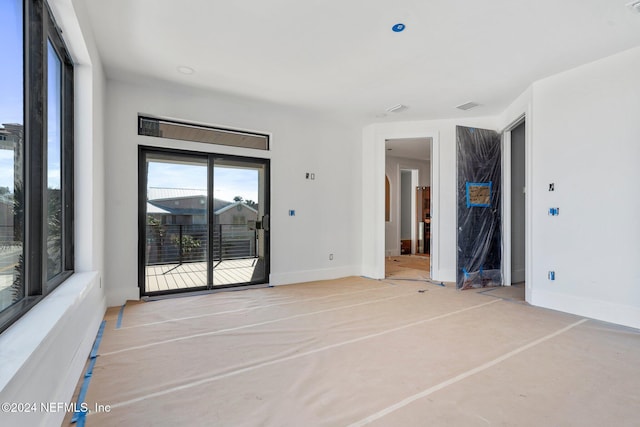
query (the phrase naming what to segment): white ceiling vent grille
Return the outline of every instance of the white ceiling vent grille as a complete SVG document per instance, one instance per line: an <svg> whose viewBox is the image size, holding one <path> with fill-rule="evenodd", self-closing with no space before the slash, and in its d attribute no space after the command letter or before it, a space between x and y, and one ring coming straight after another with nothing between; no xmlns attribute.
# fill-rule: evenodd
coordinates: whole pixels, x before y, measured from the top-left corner
<svg viewBox="0 0 640 427"><path fill-rule="evenodd" d="M405 105L401 104L396 104L398 105L395 105L386 109L387 112L392 113L398 113L406 110L409 108Z"/></svg>
<svg viewBox="0 0 640 427"><path fill-rule="evenodd" d="M634 11L638 13L640 13L640 0L635 0L637 1L633 1L627 4L627 7Z"/></svg>
<svg viewBox="0 0 640 427"><path fill-rule="evenodd" d="M469 110L476 107L481 105L475 102L468 102L457 106L456 108L464 111Z"/></svg>

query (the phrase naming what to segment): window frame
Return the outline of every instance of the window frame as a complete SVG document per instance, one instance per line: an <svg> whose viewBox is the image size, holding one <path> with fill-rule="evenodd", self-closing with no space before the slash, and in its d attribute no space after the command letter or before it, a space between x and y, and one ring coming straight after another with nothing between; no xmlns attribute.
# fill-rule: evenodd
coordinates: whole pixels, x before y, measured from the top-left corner
<svg viewBox="0 0 640 427"><path fill-rule="evenodd" d="M43 0L23 0L23 103L24 113L23 186L24 208L22 277L24 282L24 297L0 312L0 333L7 328L74 273L74 75L73 71L74 65L59 28L47 3ZM47 244L45 240L47 223L47 119L48 79L47 56L48 52L47 41L51 44L61 62L60 123L61 151L60 155L61 171L60 183L61 199L61 243L62 271L47 280Z"/></svg>
<svg viewBox="0 0 640 427"><path fill-rule="evenodd" d="M270 151L270 135L258 132L220 127L207 124L192 122L183 120L167 119L139 113L138 116L138 135L152 137L180 140L199 143L234 147L262 151ZM261 139L264 146L262 147L247 141L228 141L224 142L219 139L216 141L209 140L212 138L204 138L194 135L175 134L171 136L164 136L160 126L166 126L175 129L198 131L213 136L231 135L250 138Z"/></svg>

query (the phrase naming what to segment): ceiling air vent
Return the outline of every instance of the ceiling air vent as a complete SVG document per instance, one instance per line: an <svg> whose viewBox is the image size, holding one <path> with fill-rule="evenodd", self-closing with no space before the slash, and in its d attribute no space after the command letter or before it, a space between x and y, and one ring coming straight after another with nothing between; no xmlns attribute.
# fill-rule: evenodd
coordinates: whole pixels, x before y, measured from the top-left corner
<svg viewBox="0 0 640 427"><path fill-rule="evenodd" d="M635 0L637 1L633 1L627 4L627 7L634 11L638 13L640 13L640 0Z"/></svg>
<svg viewBox="0 0 640 427"><path fill-rule="evenodd" d="M392 113L398 113L407 110L408 108L407 106L402 104L398 104L398 105L393 106L386 109L387 112Z"/></svg>
<svg viewBox="0 0 640 427"><path fill-rule="evenodd" d="M481 105L475 102L468 102L457 106L456 108L464 111L469 110L476 107Z"/></svg>

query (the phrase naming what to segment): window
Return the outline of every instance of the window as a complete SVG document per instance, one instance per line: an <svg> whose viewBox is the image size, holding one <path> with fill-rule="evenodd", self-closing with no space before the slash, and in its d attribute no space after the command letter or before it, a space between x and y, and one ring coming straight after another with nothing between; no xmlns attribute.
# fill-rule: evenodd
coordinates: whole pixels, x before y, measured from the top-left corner
<svg viewBox="0 0 640 427"><path fill-rule="evenodd" d="M264 150L269 150L269 136L263 134L234 130L218 128L210 126L190 123L139 116L138 133L140 135L181 140L255 149Z"/></svg>
<svg viewBox="0 0 640 427"><path fill-rule="evenodd" d="M3 64L0 68L0 186L0 331L5 329L31 307L66 279L73 272L73 64L47 4L41 0L3 0L0 4L0 27L2 31L0 50L3 54Z"/></svg>

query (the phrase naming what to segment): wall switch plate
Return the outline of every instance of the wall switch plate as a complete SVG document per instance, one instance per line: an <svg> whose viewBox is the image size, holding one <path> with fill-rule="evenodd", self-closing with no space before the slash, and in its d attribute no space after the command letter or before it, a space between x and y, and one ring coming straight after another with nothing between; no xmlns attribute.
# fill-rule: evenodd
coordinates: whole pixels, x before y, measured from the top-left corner
<svg viewBox="0 0 640 427"><path fill-rule="evenodd" d="M549 186L549 191L551 192L555 191L555 185L554 183L550 183Z"/></svg>
<svg viewBox="0 0 640 427"><path fill-rule="evenodd" d="M329 260L333 260L334 255L332 253L330 254L329 255Z"/></svg>
<svg viewBox="0 0 640 427"><path fill-rule="evenodd" d="M289 210L289 216L295 216L295 210Z"/></svg>
<svg viewBox="0 0 640 427"><path fill-rule="evenodd" d="M311 173L310 175L310 179L313 180L315 180L315 173Z"/></svg>
<svg viewBox="0 0 640 427"><path fill-rule="evenodd" d="M550 281L554 281L555 279L555 271L549 271L548 274L548 278Z"/></svg>
<svg viewBox="0 0 640 427"><path fill-rule="evenodd" d="M310 173L307 172L305 175L306 179L310 179Z"/></svg>

